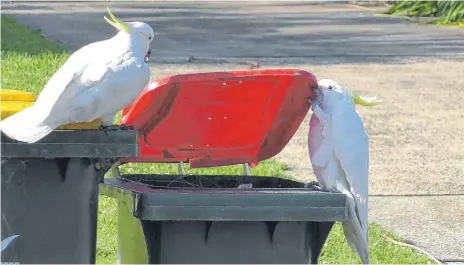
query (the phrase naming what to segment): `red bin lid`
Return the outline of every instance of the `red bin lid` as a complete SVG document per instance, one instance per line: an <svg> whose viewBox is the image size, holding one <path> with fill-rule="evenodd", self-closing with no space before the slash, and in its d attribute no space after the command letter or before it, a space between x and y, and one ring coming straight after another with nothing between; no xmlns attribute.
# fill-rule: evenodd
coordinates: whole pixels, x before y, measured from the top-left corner
<svg viewBox="0 0 464 265"><path fill-rule="evenodd" d="M249 163L253 167L263 160L271 158L280 152L293 136L309 110L308 97L315 98L313 88L317 87L317 80L311 73L299 70L287 69L276 69L272 70L261 70L203 73L170 76L150 83L130 106L124 109L120 123L134 126L139 132L139 157L124 160L124 162L170 162L189 161L190 166L194 168Z"/></svg>

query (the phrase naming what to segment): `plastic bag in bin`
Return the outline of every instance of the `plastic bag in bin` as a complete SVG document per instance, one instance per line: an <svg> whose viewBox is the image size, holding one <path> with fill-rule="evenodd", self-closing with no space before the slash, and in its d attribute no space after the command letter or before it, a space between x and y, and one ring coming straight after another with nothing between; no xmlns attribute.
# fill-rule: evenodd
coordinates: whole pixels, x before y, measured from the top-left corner
<svg viewBox="0 0 464 265"><path fill-rule="evenodd" d="M296 131L310 109L308 98L316 99L313 89L317 87L317 80L311 73L300 70L286 69L276 69L274 70L261 70L203 73L171 76L149 83L136 100L122 112L121 124L132 125L139 133L139 157L125 159L124 162L189 162L191 168L220 166L249 163L254 168L260 161L268 159L276 155L284 148Z"/></svg>

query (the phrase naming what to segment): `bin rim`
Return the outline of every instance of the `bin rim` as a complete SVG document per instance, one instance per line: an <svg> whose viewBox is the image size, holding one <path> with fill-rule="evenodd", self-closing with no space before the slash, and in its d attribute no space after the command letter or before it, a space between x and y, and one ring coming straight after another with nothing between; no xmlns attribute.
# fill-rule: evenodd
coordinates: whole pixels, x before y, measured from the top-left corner
<svg viewBox="0 0 464 265"><path fill-rule="evenodd" d="M161 221L185 221L189 220L206 221L306 221L329 222L346 220L348 215L347 199L345 194L340 193L316 191L302 188L288 189L205 189L194 188L170 189L161 188L153 189L146 185L113 178L105 180L100 189L103 195L114 198L126 204L134 216L142 220Z"/></svg>

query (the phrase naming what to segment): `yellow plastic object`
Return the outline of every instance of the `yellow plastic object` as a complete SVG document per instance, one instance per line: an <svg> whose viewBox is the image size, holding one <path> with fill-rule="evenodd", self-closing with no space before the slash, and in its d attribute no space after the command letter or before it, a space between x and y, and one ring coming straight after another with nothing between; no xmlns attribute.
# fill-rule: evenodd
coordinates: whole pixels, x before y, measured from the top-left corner
<svg viewBox="0 0 464 265"><path fill-rule="evenodd" d="M24 109L33 105L36 99L33 93L18 91L19 90L0 89L0 100L1 118L2 120ZM73 130L94 129L98 129L103 123L102 119L98 119L91 122L77 123L70 124L61 126L56 129L58 130Z"/></svg>
<svg viewBox="0 0 464 265"><path fill-rule="evenodd" d="M100 126L103 125L103 121L100 119L98 119L91 122L74 123L61 126L56 129L57 130L75 130L94 129L99 129Z"/></svg>
<svg viewBox="0 0 464 265"><path fill-rule="evenodd" d="M33 102L11 101L4 101L2 100L0 105L1 109L1 118L2 120L26 108L31 106L35 103Z"/></svg>
<svg viewBox="0 0 464 265"><path fill-rule="evenodd" d="M16 90L0 89L0 100L1 118L2 120L24 109L33 105L35 100L35 97L33 93L18 91Z"/></svg>
<svg viewBox="0 0 464 265"><path fill-rule="evenodd" d="M6 101L12 101L19 102L17 101L24 102L34 102L36 99L33 93L18 91L19 90L0 89L0 93L1 101L2 103Z"/></svg>

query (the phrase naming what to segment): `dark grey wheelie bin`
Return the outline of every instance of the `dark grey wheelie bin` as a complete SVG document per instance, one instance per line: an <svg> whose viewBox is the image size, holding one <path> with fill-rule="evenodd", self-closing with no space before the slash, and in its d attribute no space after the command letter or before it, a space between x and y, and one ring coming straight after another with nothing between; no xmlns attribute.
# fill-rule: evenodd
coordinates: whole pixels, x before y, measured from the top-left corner
<svg viewBox="0 0 464 265"><path fill-rule="evenodd" d="M115 131L106 133L97 129L87 131L56 131L34 144L19 143L11 140L2 134L1 153L1 211L2 215L1 228L1 240L14 235L18 235L1 254L1 262L30 263L86 264L95 263L97 216L99 185L103 180L104 175L113 162L122 157L133 157L138 155L137 131Z"/></svg>
<svg viewBox="0 0 464 265"><path fill-rule="evenodd" d="M141 263L160 264L203 263L230 264L239 263L256 264L273 263L288 264L317 263L322 248L335 221L340 221L346 218L346 198L344 194L315 191L304 183L273 177L236 176L120 175L119 170L113 170L112 174L114 178L106 179L102 187L102 194L118 199L118 255L119 263L128 264ZM245 188L237 188L244 184L249 186Z"/></svg>

